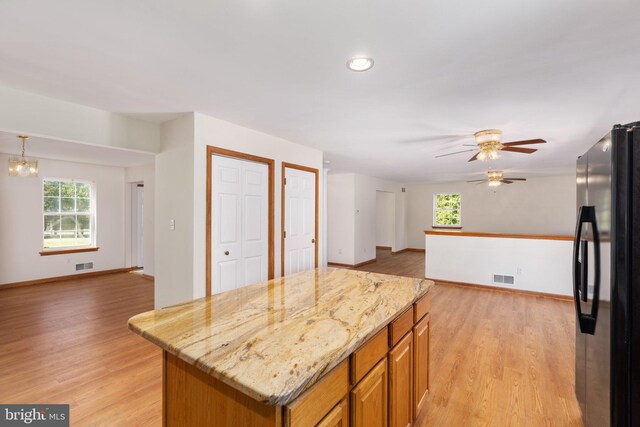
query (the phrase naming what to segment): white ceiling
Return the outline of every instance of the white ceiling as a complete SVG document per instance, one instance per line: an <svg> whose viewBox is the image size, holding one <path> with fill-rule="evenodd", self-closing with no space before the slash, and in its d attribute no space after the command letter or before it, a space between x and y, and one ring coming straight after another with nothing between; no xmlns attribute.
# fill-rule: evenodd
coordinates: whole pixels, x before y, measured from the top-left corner
<svg viewBox="0 0 640 427"><path fill-rule="evenodd" d="M492 167L532 174L571 173L575 159L616 123L639 120L640 4L637 0L471 0L343 1L248 0L242 1L190 0L102 1L71 0L64 3L29 0L3 0L0 25L0 83L110 111L141 114L197 111L324 150L333 170L361 172L380 177L409 181L455 179L479 176L488 165L480 162L467 163L467 154L438 159L433 156L457 149L465 140L435 139L438 135L469 134L484 128L502 128L505 141L542 137L549 142L533 155L507 154ZM375 58L375 68L365 73L349 72L344 65L347 59L360 53Z"/></svg>
<svg viewBox="0 0 640 427"><path fill-rule="evenodd" d="M26 149L26 157L31 158L40 158L69 161L101 165L125 167L147 164L153 162L155 156L150 153L124 149L85 144L41 137L30 136ZM21 141L15 133L0 131L0 153L19 156L21 152Z"/></svg>

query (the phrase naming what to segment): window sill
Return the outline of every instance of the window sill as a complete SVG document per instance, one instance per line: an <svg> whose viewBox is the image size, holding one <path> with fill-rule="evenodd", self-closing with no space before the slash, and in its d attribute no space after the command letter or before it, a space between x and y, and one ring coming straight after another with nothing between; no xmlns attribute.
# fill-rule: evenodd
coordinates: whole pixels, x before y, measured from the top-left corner
<svg viewBox="0 0 640 427"><path fill-rule="evenodd" d="M64 249L48 250L44 250L38 253L42 256L59 255L76 253L89 252L94 252L99 250L99 247L89 247L87 248L76 248Z"/></svg>
<svg viewBox="0 0 640 427"><path fill-rule="evenodd" d="M462 228L462 226L432 226L432 229L454 229L461 230Z"/></svg>

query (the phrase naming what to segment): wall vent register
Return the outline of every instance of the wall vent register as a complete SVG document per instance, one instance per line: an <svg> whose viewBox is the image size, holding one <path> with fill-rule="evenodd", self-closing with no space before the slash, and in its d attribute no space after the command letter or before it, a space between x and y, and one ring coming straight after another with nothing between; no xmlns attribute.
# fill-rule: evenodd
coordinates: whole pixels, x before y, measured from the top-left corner
<svg viewBox="0 0 640 427"><path fill-rule="evenodd" d="M76 264L76 271L90 270L93 269L93 262L87 262L89 263L84 263Z"/></svg>
<svg viewBox="0 0 640 427"><path fill-rule="evenodd" d="M504 275L494 274L493 277L493 283L500 284L506 284L513 285L514 283L514 276L510 275Z"/></svg>

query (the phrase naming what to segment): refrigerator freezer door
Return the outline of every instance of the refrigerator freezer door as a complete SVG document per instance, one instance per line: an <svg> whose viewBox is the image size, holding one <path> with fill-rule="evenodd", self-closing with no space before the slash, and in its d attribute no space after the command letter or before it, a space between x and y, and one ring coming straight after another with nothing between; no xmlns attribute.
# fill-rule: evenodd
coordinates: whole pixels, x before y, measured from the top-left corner
<svg viewBox="0 0 640 427"><path fill-rule="evenodd" d="M576 396L584 419L586 413L586 336L581 333L578 321L576 321L576 343L575 366L575 386ZM586 154L579 158L577 162L576 178L577 190L577 203L576 218L578 215L580 207L588 205L587 192L587 171L588 155ZM586 265L585 260L580 260L582 266Z"/></svg>
<svg viewBox="0 0 640 427"><path fill-rule="evenodd" d="M588 195L588 205L595 207L595 216L600 238L600 262L593 265L594 273L589 272L588 287L596 286L593 292L589 292L589 300L594 297L598 298L598 314L593 335L582 334L585 339L585 366L586 408L585 421L586 427L597 426L609 426L611 418L610 403L611 378L610 373L611 361L611 290L610 269L612 197L612 175L611 136L610 134L595 145L588 153L587 179ZM587 233L587 240L590 245L594 243L593 229ZM593 282L594 278L599 275L600 279L599 284ZM589 252L594 253L590 246Z"/></svg>

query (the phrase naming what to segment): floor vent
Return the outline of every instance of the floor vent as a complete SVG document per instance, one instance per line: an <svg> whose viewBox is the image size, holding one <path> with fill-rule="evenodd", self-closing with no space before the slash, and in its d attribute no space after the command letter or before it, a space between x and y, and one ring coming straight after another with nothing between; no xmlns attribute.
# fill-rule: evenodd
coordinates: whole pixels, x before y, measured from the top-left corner
<svg viewBox="0 0 640 427"><path fill-rule="evenodd" d="M510 285L514 284L514 276L508 275L502 275L494 274L493 277L493 283L502 284L510 284Z"/></svg>
<svg viewBox="0 0 640 427"><path fill-rule="evenodd" d="M76 271L90 270L93 269L93 262L88 262L90 263L84 263L76 264Z"/></svg>

